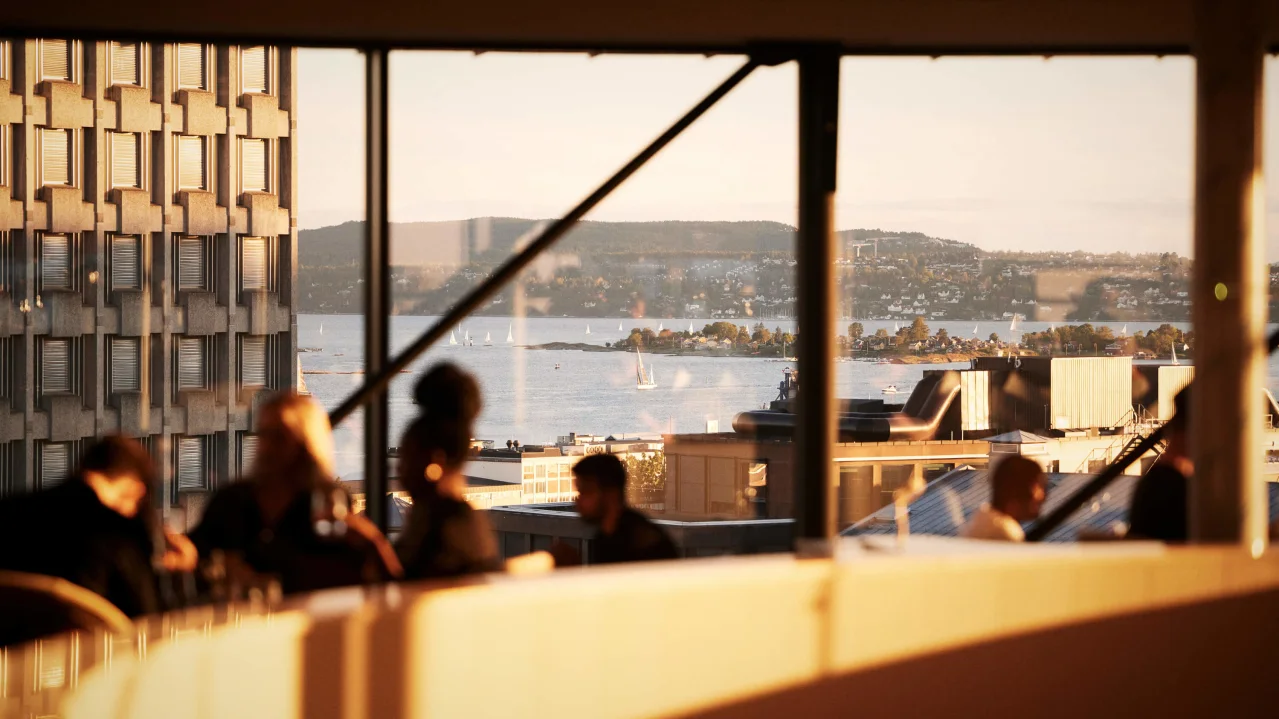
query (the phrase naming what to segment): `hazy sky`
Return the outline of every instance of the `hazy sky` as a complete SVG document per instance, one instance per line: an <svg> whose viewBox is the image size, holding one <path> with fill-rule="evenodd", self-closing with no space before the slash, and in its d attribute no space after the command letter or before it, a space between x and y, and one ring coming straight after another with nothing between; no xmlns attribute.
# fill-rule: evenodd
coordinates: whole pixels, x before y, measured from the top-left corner
<svg viewBox="0 0 1279 719"><path fill-rule="evenodd" d="M1193 116L1193 62L1187 58L923 59L846 59L842 67L838 226L920 231L995 249L1069 249L1190 252ZM445 220L484 216L554 217L563 213L740 64L741 58L489 54L402 52L392 58L392 221ZM796 222L796 70L789 66L760 69L590 215L599 220L771 220ZM363 217L363 60L354 51L302 50L299 123L302 228L317 227ZM1279 132L1279 69L1269 64L1267 139ZM1279 210L1279 181L1271 181L1270 206ZM1270 257L1279 257L1279 232L1271 230ZM1270 227L1279 230L1279 215L1271 213Z"/></svg>

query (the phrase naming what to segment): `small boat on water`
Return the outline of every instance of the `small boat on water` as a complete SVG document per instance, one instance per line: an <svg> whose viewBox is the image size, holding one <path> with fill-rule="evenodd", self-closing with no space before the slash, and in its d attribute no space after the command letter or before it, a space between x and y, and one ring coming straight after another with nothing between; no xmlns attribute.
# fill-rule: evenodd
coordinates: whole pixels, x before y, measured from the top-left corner
<svg viewBox="0 0 1279 719"><path fill-rule="evenodd" d="M645 368L642 359L642 355L637 345L636 349L637 359L636 373L637 383L637 390L651 390L656 388L657 384L653 375L651 368Z"/></svg>
<svg viewBox="0 0 1279 719"><path fill-rule="evenodd" d="M659 323L657 330L659 333L664 330L663 324L660 320Z"/></svg>
<svg viewBox="0 0 1279 719"><path fill-rule="evenodd" d="M463 344L468 346L472 344L471 338L469 334L469 330L465 330L464 333Z"/></svg>
<svg viewBox="0 0 1279 719"><path fill-rule="evenodd" d="M692 321L690 321L688 331L691 334L695 332L694 326Z"/></svg>
<svg viewBox="0 0 1279 719"><path fill-rule="evenodd" d="M590 335L591 334L591 330L590 329L589 324L586 325L585 333L586 335Z"/></svg>
<svg viewBox="0 0 1279 719"><path fill-rule="evenodd" d="M978 325L974 326L973 334L974 336L978 336L979 332Z"/></svg>
<svg viewBox="0 0 1279 719"><path fill-rule="evenodd" d="M1119 336L1122 337L1126 337L1128 334L1128 327L1126 323L1121 329L1120 332Z"/></svg>
<svg viewBox="0 0 1279 719"><path fill-rule="evenodd" d="M559 370L560 369L560 365L559 363L555 363L554 368L555 370Z"/></svg>
<svg viewBox="0 0 1279 719"><path fill-rule="evenodd" d="M319 329L319 334L322 335L324 334L323 324L321 322Z"/></svg>
<svg viewBox="0 0 1279 719"><path fill-rule="evenodd" d="M485 346L492 346L491 334L488 332L486 332L484 343Z"/></svg>
<svg viewBox="0 0 1279 719"><path fill-rule="evenodd" d="M887 395L895 395L899 393L899 391L896 385L889 385L881 390L882 394Z"/></svg>
<svg viewBox="0 0 1279 719"><path fill-rule="evenodd" d="M619 332L623 332L624 331L622 322L619 322L618 330Z"/></svg>
<svg viewBox="0 0 1279 719"><path fill-rule="evenodd" d="M1180 362L1176 354L1175 342L1173 343L1171 349L1171 365L1180 365Z"/></svg>
<svg viewBox="0 0 1279 719"><path fill-rule="evenodd" d="M513 333L513 324L508 325L508 335L506 339L506 343L510 344L514 342Z"/></svg>
<svg viewBox="0 0 1279 719"><path fill-rule="evenodd" d="M891 362L885 358L881 357L876 360L874 364L879 365L891 365Z"/></svg>
<svg viewBox="0 0 1279 719"><path fill-rule="evenodd" d="M458 343L454 332L450 330L450 335L449 346L456 346Z"/></svg>

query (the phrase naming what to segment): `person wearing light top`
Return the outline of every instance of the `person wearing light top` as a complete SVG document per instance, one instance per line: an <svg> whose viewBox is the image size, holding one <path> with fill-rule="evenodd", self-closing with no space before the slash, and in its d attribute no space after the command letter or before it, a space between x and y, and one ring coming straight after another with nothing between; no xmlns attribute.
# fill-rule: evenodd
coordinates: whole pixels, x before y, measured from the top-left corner
<svg viewBox="0 0 1279 719"><path fill-rule="evenodd" d="M1026 538L1021 524L1038 518L1046 493L1047 478L1041 467L1036 462L1021 456L1014 456L1001 460L992 474L992 499L970 518L961 530L961 536L977 539L1021 542Z"/></svg>

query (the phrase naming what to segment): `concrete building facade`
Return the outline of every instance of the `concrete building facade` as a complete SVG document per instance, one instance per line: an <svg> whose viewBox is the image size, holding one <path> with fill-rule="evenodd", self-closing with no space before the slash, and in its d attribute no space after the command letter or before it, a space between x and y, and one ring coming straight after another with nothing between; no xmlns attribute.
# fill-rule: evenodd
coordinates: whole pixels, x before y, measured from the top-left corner
<svg viewBox="0 0 1279 719"><path fill-rule="evenodd" d="M286 47L0 39L0 387L0 495L34 490L61 482L87 438L115 431L139 439L150 449L164 481L155 498L167 514L182 507L193 520L210 492L237 475L254 454L253 409L267 392L296 385L297 51Z"/></svg>

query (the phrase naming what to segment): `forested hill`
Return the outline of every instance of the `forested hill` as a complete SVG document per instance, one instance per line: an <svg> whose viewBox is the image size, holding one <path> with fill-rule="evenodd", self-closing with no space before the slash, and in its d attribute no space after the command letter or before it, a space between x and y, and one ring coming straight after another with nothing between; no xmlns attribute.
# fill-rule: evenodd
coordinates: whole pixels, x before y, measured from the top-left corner
<svg viewBox="0 0 1279 719"><path fill-rule="evenodd" d="M712 221L604 222L583 221L556 245L556 250L597 255L789 253L793 251L795 228L782 223L763 221L734 222ZM470 263L500 260L510 255L515 244L532 239L546 221L514 218L479 218L461 221L400 223L392 225L392 264L399 266ZM344 224L299 232L299 264L304 268L348 265L359 261L363 222L349 222ZM876 229L858 229L839 232L841 241L864 242L877 237L879 254L912 254L943 251L977 251L969 244L929 237L919 232L893 232Z"/></svg>

